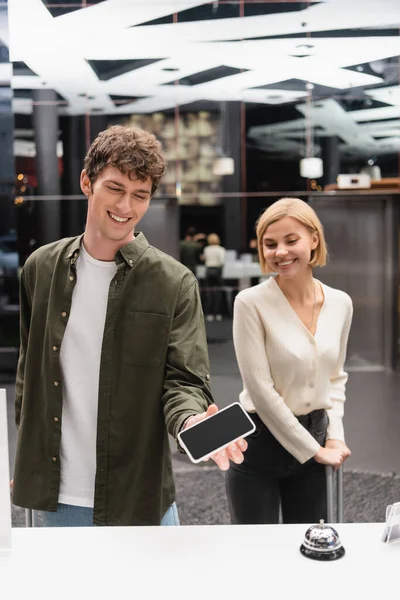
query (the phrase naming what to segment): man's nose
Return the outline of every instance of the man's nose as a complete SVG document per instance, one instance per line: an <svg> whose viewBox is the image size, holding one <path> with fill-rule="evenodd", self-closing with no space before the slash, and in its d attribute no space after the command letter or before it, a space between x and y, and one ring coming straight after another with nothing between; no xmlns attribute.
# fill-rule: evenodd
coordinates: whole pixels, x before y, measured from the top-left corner
<svg viewBox="0 0 400 600"><path fill-rule="evenodd" d="M119 197L116 203L116 205L119 210L120 211L124 213L128 213L131 211L132 207L131 198L129 194L125 193Z"/></svg>

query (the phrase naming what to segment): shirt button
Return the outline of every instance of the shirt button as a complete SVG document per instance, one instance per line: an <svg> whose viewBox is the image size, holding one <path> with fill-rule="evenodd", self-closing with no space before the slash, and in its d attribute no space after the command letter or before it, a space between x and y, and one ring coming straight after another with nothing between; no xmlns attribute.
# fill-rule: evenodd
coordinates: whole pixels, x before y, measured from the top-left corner
<svg viewBox="0 0 400 600"><path fill-rule="evenodd" d="M209 381L210 379L210 375L208 374L206 374L206 380Z"/></svg>
<svg viewBox="0 0 400 600"><path fill-rule="evenodd" d="M313 338L312 340L311 337L309 341L311 345L314 345L315 342Z"/></svg>
<svg viewBox="0 0 400 600"><path fill-rule="evenodd" d="M58 347L57 346L53 346L53 348L52 348L55 353L58 349Z"/></svg>
<svg viewBox="0 0 400 600"><path fill-rule="evenodd" d="M306 405L307 407L311 407L311 403L307 402Z"/></svg>
<svg viewBox="0 0 400 600"><path fill-rule="evenodd" d="M69 278L70 281L74 281L74 276L71 275Z"/></svg>
<svg viewBox="0 0 400 600"><path fill-rule="evenodd" d="M58 417L54 417L54 419L53 419L55 423L59 422L59 418Z"/></svg>
<svg viewBox="0 0 400 600"><path fill-rule="evenodd" d="M54 386L57 386L55 387L59 386L59 382L58 381L54 381Z"/></svg>
<svg viewBox="0 0 400 600"><path fill-rule="evenodd" d="M62 317L66 317L67 315L67 314L64 310L61 314Z"/></svg>
<svg viewBox="0 0 400 600"><path fill-rule="evenodd" d="M52 458L53 462L56 462L57 461L57 457L53 456Z"/></svg>
<svg viewBox="0 0 400 600"><path fill-rule="evenodd" d="M131 259L128 261L131 266L133 264L133 260Z"/></svg>
<svg viewBox="0 0 400 600"><path fill-rule="evenodd" d="M310 388L314 388L315 386L315 384L314 383L310 383L309 386Z"/></svg>

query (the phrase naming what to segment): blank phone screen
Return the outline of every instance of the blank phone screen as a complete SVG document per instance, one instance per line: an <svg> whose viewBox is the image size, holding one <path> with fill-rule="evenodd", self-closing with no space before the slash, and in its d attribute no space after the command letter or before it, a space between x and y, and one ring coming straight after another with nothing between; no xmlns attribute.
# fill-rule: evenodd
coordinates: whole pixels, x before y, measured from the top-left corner
<svg viewBox="0 0 400 600"><path fill-rule="evenodd" d="M181 432L180 436L183 442L186 446L194 459L197 460L210 453L251 431L255 427L252 421L244 412L240 405L235 404L219 412L189 429Z"/></svg>

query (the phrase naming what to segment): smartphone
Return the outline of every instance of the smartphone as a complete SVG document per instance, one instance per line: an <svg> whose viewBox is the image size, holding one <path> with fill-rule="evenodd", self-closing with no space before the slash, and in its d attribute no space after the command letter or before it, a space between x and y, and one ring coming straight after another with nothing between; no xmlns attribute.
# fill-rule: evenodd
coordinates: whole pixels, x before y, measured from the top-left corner
<svg viewBox="0 0 400 600"><path fill-rule="evenodd" d="M255 431L255 425L251 418L239 403L234 403L220 410L216 413L206 418L202 421L182 431L178 435L179 441L181 445L185 450L192 462L197 463L203 460L241 438L243 438Z"/></svg>

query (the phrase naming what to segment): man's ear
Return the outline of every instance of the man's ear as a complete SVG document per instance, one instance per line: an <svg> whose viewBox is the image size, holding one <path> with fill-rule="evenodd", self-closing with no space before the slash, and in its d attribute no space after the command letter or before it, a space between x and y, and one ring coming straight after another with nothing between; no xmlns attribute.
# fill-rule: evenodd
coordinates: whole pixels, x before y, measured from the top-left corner
<svg viewBox="0 0 400 600"><path fill-rule="evenodd" d="M83 169L81 173L80 180L80 186L82 191L87 198L91 192L91 184L89 178L86 173L86 169Z"/></svg>

